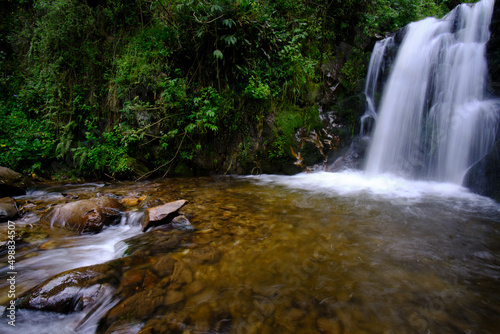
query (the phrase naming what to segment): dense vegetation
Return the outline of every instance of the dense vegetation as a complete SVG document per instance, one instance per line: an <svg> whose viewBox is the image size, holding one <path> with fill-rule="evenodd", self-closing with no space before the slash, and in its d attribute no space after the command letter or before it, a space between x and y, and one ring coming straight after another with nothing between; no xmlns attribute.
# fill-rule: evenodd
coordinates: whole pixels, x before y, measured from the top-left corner
<svg viewBox="0 0 500 334"><path fill-rule="evenodd" d="M326 152L343 144L356 132L362 100L360 96L369 53L376 39L422 17L444 15L458 1L404 0L226 0L204 1L176 0L0 0L0 164L24 172L53 178L72 177L146 177L150 175L183 174L209 172L292 172L300 170L300 158L306 164L321 162ZM332 110L336 126L321 123L318 108Z"/></svg>

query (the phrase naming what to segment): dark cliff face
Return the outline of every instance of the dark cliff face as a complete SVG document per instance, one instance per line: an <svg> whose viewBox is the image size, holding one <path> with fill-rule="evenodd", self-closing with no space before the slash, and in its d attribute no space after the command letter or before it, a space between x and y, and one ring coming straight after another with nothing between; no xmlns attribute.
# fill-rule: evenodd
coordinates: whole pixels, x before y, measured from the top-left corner
<svg viewBox="0 0 500 334"><path fill-rule="evenodd" d="M490 153L469 169L464 179L464 185L472 191L481 195L488 196L500 202L500 132L497 127L496 142ZM489 73L488 91L492 96L500 98L500 4L497 0L495 4L492 20L490 27L491 35L490 39L487 44L487 57ZM500 119L500 108L498 111L498 119Z"/></svg>
<svg viewBox="0 0 500 334"><path fill-rule="evenodd" d="M496 1L495 5L492 20L490 27L491 35L490 39L487 44L487 56L489 72L489 86L488 88L490 93L495 96L500 96L500 3Z"/></svg>
<svg viewBox="0 0 500 334"><path fill-rule="evenodd" d="M493 198L500 203L500 141L498 139L491 152L469 169L464 179L464 185L475 193Z"/></svg>

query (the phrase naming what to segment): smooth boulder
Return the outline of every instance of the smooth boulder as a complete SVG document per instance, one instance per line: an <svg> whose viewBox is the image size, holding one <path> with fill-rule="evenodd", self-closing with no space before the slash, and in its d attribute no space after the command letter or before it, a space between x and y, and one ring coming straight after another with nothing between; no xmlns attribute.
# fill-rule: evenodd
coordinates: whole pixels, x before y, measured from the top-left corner
<svg viewBox="0 0 500 334"><path fill-rule="evenodd" d="M54 276L42 283L30 289L17 298L15 302L17 308L26 309L39 310L66 314L82 310L94 305L110 291L109 287L117 284L121 280L122 270L125 260L123 259L117 259L101 264L73 269L63 272Z"/></svg>
<svg viewBox="0 0 500 334"><path fill-rule="evenodd" d="M147 209L144 214L141 224L143 232L147 231L150 228L156 226L170 223L175 217L179 215L178 210L187 204L188 200L179 200L167 203L162 205Z"/></svg>
<svg viewBox="0 0 500 334"><path fill-rule="evenodd" d="M5 197L0 199L0 222L2 222L10 220L17 218L19 214L18 209L17 203L14 199L9 197Z"/></svg>
<svg viewBox="0 0 500 334"><path fill-rule="evenodd" d="M53 210L41 218L41 223L53 227L57 227L70 230L81 233L88 232L100 232L104 226L117 224L120 222L124 208L120 202L111 198L103 196L98 198L77 201L55 206Z"/></svg>
<svg viewBox="0 0 500 334"><path fill-rule="evenodd" d="M21 196L26 194L26 190L34 184L21 174L14 171L8 168L0 166L0 198L4 197L17 196Z"/></svg>

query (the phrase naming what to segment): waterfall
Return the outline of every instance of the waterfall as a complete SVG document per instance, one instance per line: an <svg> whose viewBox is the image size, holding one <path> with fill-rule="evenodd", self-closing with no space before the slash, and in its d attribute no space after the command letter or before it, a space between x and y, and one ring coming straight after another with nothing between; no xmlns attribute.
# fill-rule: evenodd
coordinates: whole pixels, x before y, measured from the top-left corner
<svg viewBox="0 0 500 334"><path fill-rule="evenodd" d="M382 95L377 106L377 94L381 94L380 74L387 69L387 49L395 43L392 37L377 43L372 54L366 84L367 110L362 119L362 131L366 131L367 119L374 119L376 123L364 171L369 175L392 173L411 178L450 182L460 184L468 168L488 153L494 143L498 122L499 101L486 97L486 85L488 73L485 52L490 33L489 28L495 0L483 0L473 5L464 4L457 7L442 19L429 18L409 24L404 31L404 35L383 88Z"/></svg>
<svg viewBox="0 0 500 334"><path fill-rule="evenodd" d="M368 131L373 119L377 119L376 108L377 103L376 99L378 94L380 94L380 86L381 74L383 75L388 69L390 61L386 55L386 50L394 46L394 37L389 37L377 43L376 44L371 55L365 87L364 93L366 97L366 102L367 106L365 113L361 119L361 134L366 134Z"/></svg>

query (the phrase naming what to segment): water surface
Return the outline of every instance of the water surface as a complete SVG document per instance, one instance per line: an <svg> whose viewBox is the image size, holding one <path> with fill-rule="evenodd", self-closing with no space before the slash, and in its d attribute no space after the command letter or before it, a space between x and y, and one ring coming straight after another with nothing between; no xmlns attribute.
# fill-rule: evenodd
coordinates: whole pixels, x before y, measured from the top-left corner
<svg viewBox="0 0 500 334"><path fill-rule="evenodd" d="M174 319L183 331L195 333L495 333L500 319L499 257L500 233L500 205L489 199L471 194L467 190L452 184L407 181L390 176L371 178L356 172L339 173L319 173L290 176L263 175L258 177L216 177L156 180L148 182L89 185L66 185L48 188L21 198L26 201L52 202L64 191L90 198L98 192L124 196L149 196L148 201L130 211L119 226L111 227L96 235L71 236L53 232L45 239L22 251L17 262L19 274L18 289L26 289L61 271L122 256L124 248L121 240L140 233L136 220L146 206L162 201L186 199L190 202L184 209L195 229L181 246L170 255L183 264L193 279L185 285L168 287L182 292L184 297L179 303L152 311L151 319ZM118 300L111 298L98 315L84 326L77 327L85 314L61 315L30 311L18 311L18 326L13 330L2 321L0 328L5 333L93 333L97 322ZM218 251L221 257L208 263L194 264L193 259L197 251L209 247ZM132 333L148 326L152 320L132 321L125 327ZM56 243L57 247L40 247L48 242ZM3 297L7 284L1 283ZM23 219L15 223L22 226Z"/></svg>

